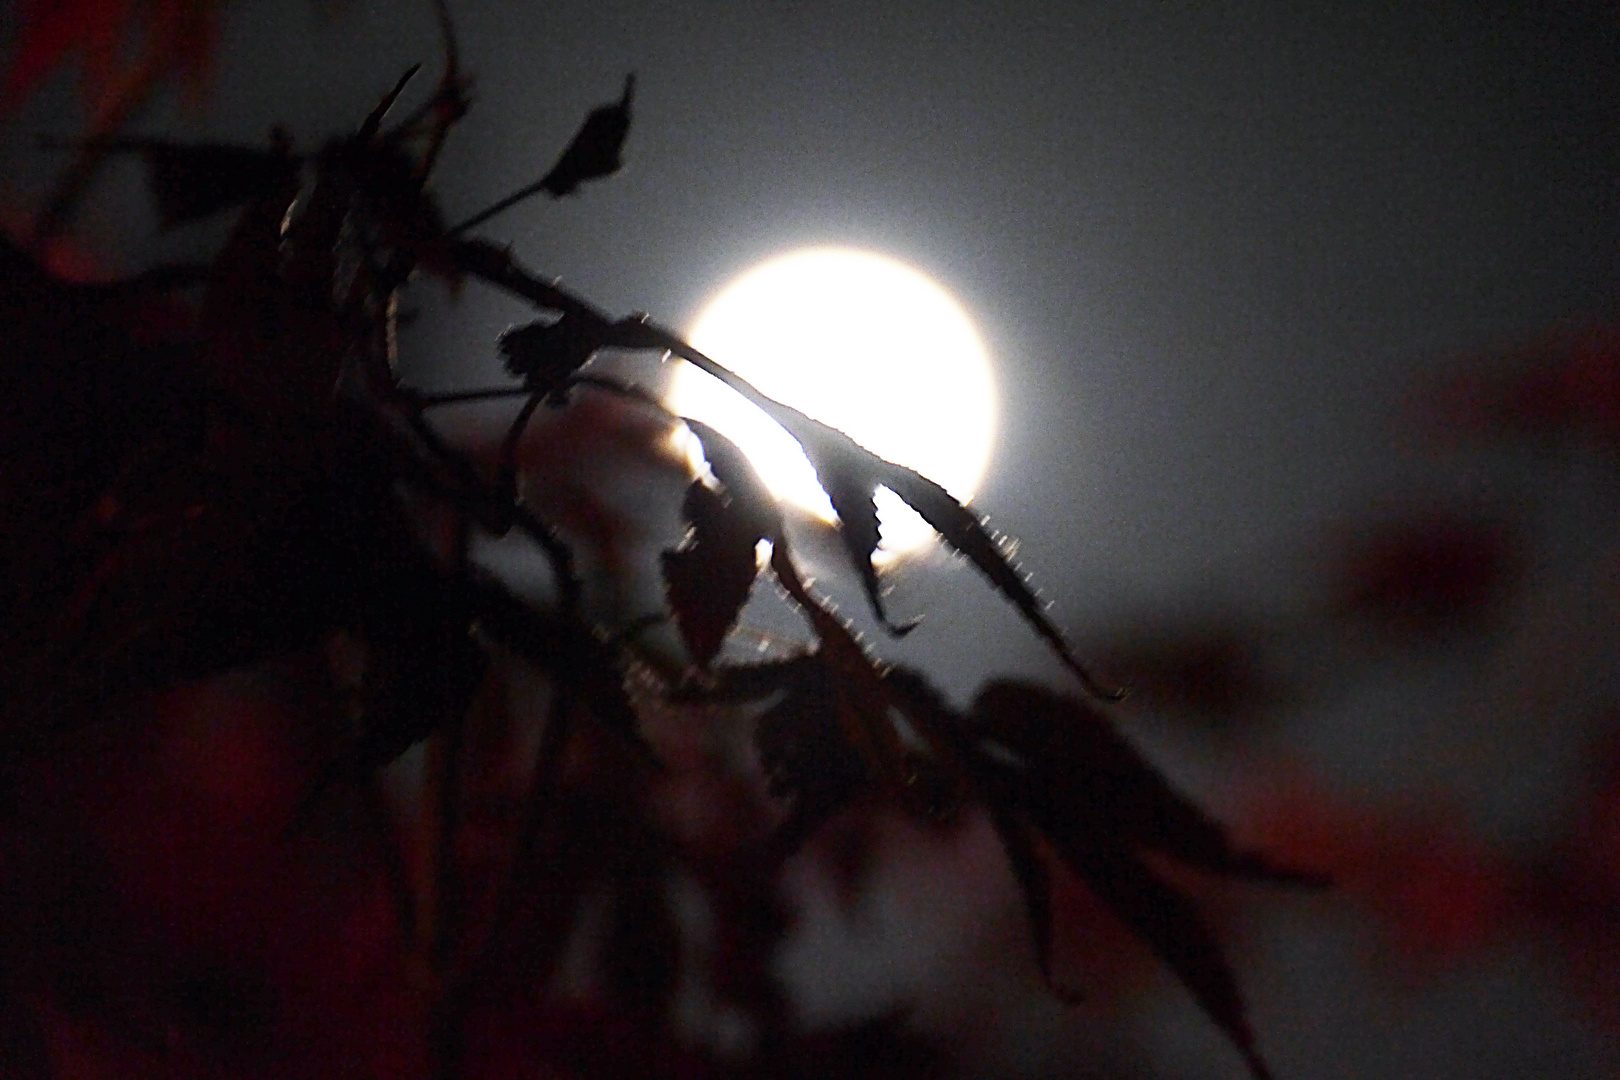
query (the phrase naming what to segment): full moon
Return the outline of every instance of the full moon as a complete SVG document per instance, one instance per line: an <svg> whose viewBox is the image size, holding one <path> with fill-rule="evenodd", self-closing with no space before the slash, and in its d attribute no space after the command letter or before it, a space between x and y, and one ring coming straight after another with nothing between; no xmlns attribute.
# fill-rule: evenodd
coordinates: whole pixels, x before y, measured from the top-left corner
<svg viewBox="0 0 1620 1080"><path fill-rule="evenodd" d="M689 342L769 395L839 429L870 450L930 477L964 502L973 495L988 466L996 424L996 391L988 352L970 316L949 292L924 274L887 256L850 248L822 247L791 251L747 269L713 296L689 331ZM707 423L739 444L777 498L830 522L837 519L799 445L757 408L715 380L683 362L672 380L666 403L675 412ZM890 557L922 548L932 542L933 530L896 496L881 488L876 497L882 532L881 553Z"/></svg>

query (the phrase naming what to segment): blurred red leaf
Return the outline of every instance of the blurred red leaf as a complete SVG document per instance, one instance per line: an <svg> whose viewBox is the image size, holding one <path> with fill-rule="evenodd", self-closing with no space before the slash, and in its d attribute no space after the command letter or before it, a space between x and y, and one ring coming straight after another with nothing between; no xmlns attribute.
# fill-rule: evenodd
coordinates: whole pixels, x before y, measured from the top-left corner
<svg viewBox="0 0 1620 1080"><path fill-rule="evenodd" d="M1561 335L1496 356L1467 361L1467 369L1439 382L1420 398L1419 406L1439 427L1481 437L1549 439L1579 433L1611 446L1620 443L1620 327L1600 326L1577 333Z"/></svg>
<svg viewBox="0 0 1620 1080"><path fill-rule="evenodd" d="M1612 1030L1620 1028L1620 741L1611 735L1611 744L1599 750L1592 778L1575 813L1568 836L1529 867L1524 891L1529 900L1529 914L1537 920L1535 929L1550 931L1562 947L1572 991L1599 1021Z"/></svg>
<svg viewBox="0 0 1620 1080"><path fill-rule="evenodd" d="M143 82L149 86L170 75L177 76L193 96L200 93L211 73L219 7L224 0L151 0L145 4L129 0L28 0L22 15L15 53L0 86L0 114L13 110L54 68L76 53L84 64L85 88L92 108L99 112L105 107L107 98L125 92L125 87ZM126 67L121 60L131 44L139 49Z"/></svg>
<svg viewBox="0 0 1620 1080"><path fill-rule="evenodd" d="M1115 634L1094 647L1095 665L1110 682L1129 687L1134 698L1174 712L1190 713L1214 723L1227 723L1260 711L1274 702L1278 694L1261 662L1259 637L1251 628L1224 621L1195 624L1146 625Z"/></svg>
<svg viewBox="0 0 1620 1080"><path fill-rule="evenodd" d="M1457 963L1496 943L1512 927L1515 868L1505 854L1496 852L1442 810L1429 806L1402 813L1353 802L1308 781L1278 781L1253 795L1235 827L1247 840L1291 862L1326 874L1334 883L1333 895L1348 897L1375 913L1390 930L1389 942L1398 957L1430 966Z"/></svg>
<svg viewBox="0 0 1620 1080"><path fill-rule="evenodd" d="M1436 634L1483 619L1516 581L1521 563L1512 531L1498 523L1457 513L1440 511L1358 529L1341 540L1339 557L1329 571L1333 607L1338 614L1371 623L1381 630L1399 636Z"/></svg>

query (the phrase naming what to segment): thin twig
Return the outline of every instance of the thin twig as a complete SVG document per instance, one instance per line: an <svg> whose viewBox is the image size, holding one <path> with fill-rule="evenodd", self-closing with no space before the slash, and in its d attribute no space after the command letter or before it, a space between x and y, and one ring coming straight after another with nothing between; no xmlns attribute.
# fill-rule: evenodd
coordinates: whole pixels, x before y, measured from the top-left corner
<svg viewBox="0 0 1620 1080"><path fill-rule="evenodd" d="M448 231L450 236L458 236L482 224L513 206L532 197L545 189L545 180L541 179L519 189L453 227Z"/></svg>

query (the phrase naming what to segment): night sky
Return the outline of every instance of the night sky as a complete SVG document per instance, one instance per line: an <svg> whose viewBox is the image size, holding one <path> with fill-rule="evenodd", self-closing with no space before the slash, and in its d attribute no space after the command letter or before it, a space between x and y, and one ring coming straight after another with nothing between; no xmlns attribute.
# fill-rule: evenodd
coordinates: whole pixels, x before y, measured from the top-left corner
<svg viewBox="0 0 1620 1080"><path fill-rule="evenodd" d="M533 201L481 230L605 308L684 326L733 274L795 245L841 243L894 255L941 281L976 318L994 357L1002 398L1001 435L976 505L1021 542L1020 559L1083 650L1131 627L1207 617L1268 626L1271 666L1315 688L1242 740L1178 724L1147 703L1126 706L1121 721L1183 783L1219 805L1234 770L1259 753L1284 754L1377 798L1438 789L1484 835L1534 846L1568 802L1598 716L1615 701L1620 604L1613 523L1620 498L1612 454L1480 451L1433 438L1412 402L1425 383L1463 358L1614 319L1620 214L1620 15L1606 5L964 3L453 4L477 103L450 141L435 187L453 221L543 173L589 108L616 96L625 72L639 76L625 171L562 202ZM1262 1045L1283 1077L1610 1077L1620 1046L1562 995L1549 960L1523 942L1401 991L1354 963L1365 926L1268 899L1270 915L1237 951ZM1478 635L1337 673L1346 646L1291 632L1317 610L1325 546L1376 515L1455 505L1510 516L1529 539L1525 588L1502 621ZM166 105L142 118L142 130L255 141L279 121L306 147L353 125L410 62L435 75L439 47L429 4L236 4L229 8L215 93L201 110ZM1031 673L1065 687L1060 669L971 569L939 558L897 574L892 604L927 621L903 644L877 640L881 653L926 667L957 697L995 673ZM1173 987L1129 1034L1150 1051L1118 1050L1102 1020L1034 1008L1005 1017L1008 1069L1052 1076L1106 1053L1184 1078L1240 1076L1237 1059ZM423 287L406 357L423 382L481 384L499 377L493 338L524 312L475 288L454 303ZM114 169L87 209L81 235L135 264L208 250L221 226L159 238L131 167ZM51 174L27 137L70 121L71 79L59 79L3 132L4 199L25 204ZM868 627L848 575L822 581Z"/></svg>

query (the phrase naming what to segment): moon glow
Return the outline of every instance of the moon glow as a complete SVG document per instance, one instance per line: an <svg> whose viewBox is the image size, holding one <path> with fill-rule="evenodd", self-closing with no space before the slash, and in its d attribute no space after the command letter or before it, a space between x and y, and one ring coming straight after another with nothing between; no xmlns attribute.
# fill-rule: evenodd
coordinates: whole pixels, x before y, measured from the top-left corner
<svg viewBox="0 0 1620 1080"><path fill-rule="evenodd" d="M839 429L876 454L918 470L964 501L972 497L988 466L996 425L996 391L988 352L968 313L944 288L920 272L887 256L850 248L820 247L795 250L758 264L729 282L705 307L690 330L689 342L769 395ZM740 445L775 496L831 523L836 517L799 445L760 410L689 364L679 365L666 400L672 411L708 423ZM880 489L877 498L884 552L892 556L926 546L934 536L928 525L889 491Z"/></svg>

